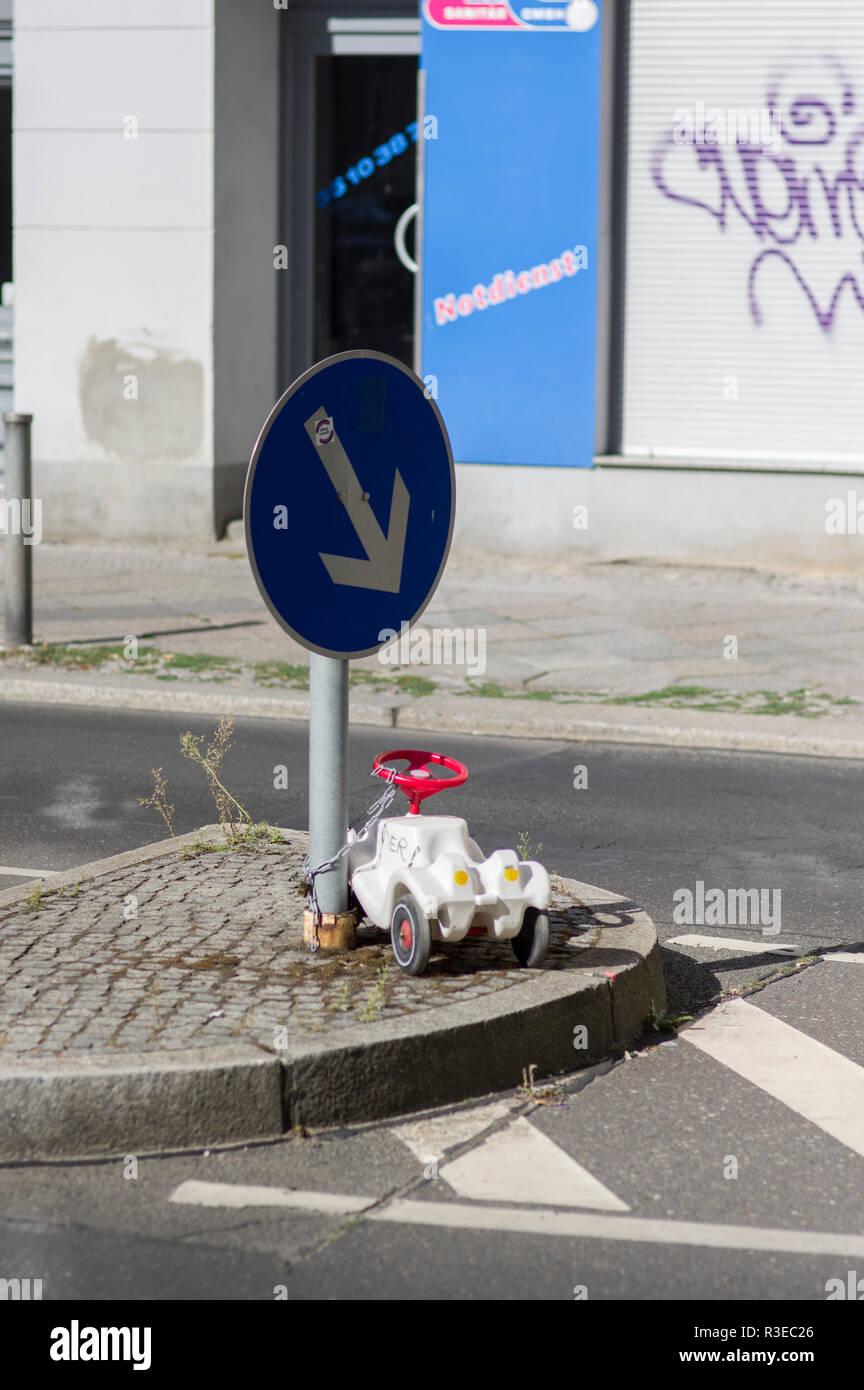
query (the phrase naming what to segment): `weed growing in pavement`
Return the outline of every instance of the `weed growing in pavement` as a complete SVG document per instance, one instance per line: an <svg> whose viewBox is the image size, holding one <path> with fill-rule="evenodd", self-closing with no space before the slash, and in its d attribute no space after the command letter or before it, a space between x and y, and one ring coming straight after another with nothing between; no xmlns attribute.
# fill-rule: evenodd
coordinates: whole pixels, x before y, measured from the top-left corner
<svg viewBox="0 0 864 1390"><path fill-rule="evenodd" d="M234 833L225 832L222 840L203 841L199 833L180 853L180 859L186 860L201 854L222 853L233 850L247 850L257 853L277 853L276 849L271 847L280 846L285 843L283 834L279 827L268 822L246 824Z"/></svg>
<svg viewBox="0 0 864 1390"><path fill-rule="evenodd" d="M229 676L241 674L241 667L231 658L202 654L164 653L163 660L170 660L173 668L191 671L197 673L208 671L216 673L218 678L225 679Z"/></svg>
<svg viewBox="0 0 864 1390"><path fill-rule="evenodd" d="M469 682L469 689L455 693L493 698L553 701L558 704L630 705L666 708L688 708L705 712L732 712L760 715L794 715L804 718L813 718L825 715L835 708L863 703L859 697L834 697L819 686L798 688L784 693L765 690L739 692L692 685L674 685L636 694L613 695L607 690L584 691L567 691L554 689L530 690L507 688L494 681Z"/></svg>
<svg viewBox="0 0 864 1390"><path fill-rule="evenodd" d="M517 842L516 851L522 861L538 860L543 848L542 842L534 846L526 832L520 832ZM554 886L551 881L560 877L556 869L546 866L550 881L550 887Z"/></svg>
<svg viewBox="0 0 864 1390"><path fill-rule="evenodd" d="M333 1012L337 1011L344 1012L350 1009L349 994L350 986L346 979L341 985L334 1001L328 1004L328 1012Z"/></svg>
<svg viewBox="0 0 864 1390"><path fill-rule="evenodd" d="M820 696L818 692L803 687L788 692L784 695L777 692L761 690L755 693L763 698L762 703L748 712L756 714L778 715L791 714L809 718L817 717L826 711L819 704L847 705L859 702L849 697L839 698L828 696Z"/></svg>
<svg viewBox="0 0 864 1390"><path fill-rule="evenodd" d="M520 690L507 688L494 681L485 681L478 683L473 683L468 690L456 692L463 695L473 695L488 698L498 698L549 701L566 694L567 692L543 689L524 689Z"/></svg>
<svg viewBox="0 0 864 1390"><path fill-rule="evenodd" d="M518 836L516 849L521 860L530 860L538 858L543 848L542 842L534 847L526 832L522 831Z"/></svg>
<svg viewBox="0 0 864 1390"><path fill-rule="evenodd" d="M425 677L418 675L399 675L392 678L392 682L401 692L417 698L433 694L437 687L435 682Z"/></svg>
<svg viewBox="0 0 864 1390"><path fill-rule="evenodd" d="M131 664L122 658L123 645L113 646L101 644L79 646L75 645L44 642L27 654L27 664L46 665L51 664L70 669L88 670L112 662L118 662L128 668ZM155 665L159 655L153 646L138 646L135 664L143 666Z"/></svg>
<svg viewBox="0 0 864 1390"><path fill-rule="evenodd" d="M560 1086L552 1085L536 1088L534 1081L534 1075L537 1069L537 1064L532 1064L522 1070L522 1084L517 1089L518 1094L525 1100L542 1105L550 1104L561 1105L566 1102L566 1094Z"/></svg>
<svg viewBox="0 0 864 1390"><path fill-rule="evenodd" d="M219 820L227 836L236 836L240 825L252 825L252 817L245 809L227 790L218 775L225 755L230 747L234 722L232 716L222 716L210 742L205 745L205 735L196 736L188 731L179 738L183 755L203 768L208 776L210 789L219 813Z"/></svg>
<svg viewBox="0 0 864 1390"><path fill-rule="evenodd" d="M737 997L745 997L749 994L759 992L768 985L774 983L783 978L796 974L817 963L822 959L822 953L817 953L799 958L775 969L770 974L731 988L721 994L720 999L724 1000Z"/></svg>
<svg viewBox="0 0 864 1390"><path fill-rule="evenodd" d="M390 991L387 982L389 971L389 963L384 962L377 971L378 978L376 982L368 992L364 1005L358 1012L357 1017L360 1022L374 1022L388 1000Z"/></svg>
<svg viewBox="0 0 864 1390"><path fill-rule="evenodd" d="M362 667L356 667L349 672L349 685L354 686L370 686L377 692L391 691L395 688L399 692L418 698L433 694L437 688L436 682L420 674L384 675L379 671L375 671Z"/></svg>
<svg viewBox="0 0 864 1390"><path fill-rule="evenodd" d="M231 681L238 685L249 679L254 685L309 690L309 673L306 665L275 661L247 662L240 658L201 653L162 652L152 644L138 645L134 659L124 656L125 645L43 643L37 647L15 653L0 650L0 659L26 667L52 664L75 672L101 668L126 675L147 675L160 681L199 680L209 683ZM819 718L837 709L863 703L859 696L835 697L818 685L781 692L768 690L736 691L691 684L672 685L634 694L616 695L605 689L587 691L509 687L492 680L479 680L468 674L463 687L450 693L498 699L538 701L563 705L590 704L692 709L707 712L733 712L766 716L789 714L803 718ZM385 674L354 665L349 673L350 687L369 686L382 693L401 693L418 699L436 692L439 683L422 674Z"/></svg>
<svg viewBox="0 0 864 1390"><path fill-rule="evenodd" d="M163 773L163 768L151 769L154 780L154 790L150 797L146 798L137 797L138 804L153 807L163 819L172 838L176 838L173 826L173 821L175 808L173 804L169 804L167 798L167 785Z"/></svg>
<svg viewBox="0 0 864 1390"><path fill-rule="evenodd" d="M267 686L286 684L295 688L308 689L309 683L309 667L276 661L262 661L254 664L253 669L254 680L258 683Z"/></svg>
<svg viewBox="0 0 864 1390"><path fill-rule="evenodd" d="M227 841L204 841L198 833L192 840L180 853L180 860L187 860L200 854L222 852L231 847Z"/></svg>
<svg viewBox="0 0 864 1390"><path fill-rule="evenodd" d="M39 909L42 904L42 900L45 894L41 884L38 880L33 886L30 892L24 900L26 906L32 909Z"/></svg>
<svg viewBox="0 0 864 1390"><path fill-rule="evenodd" d="M44 888L39 880L35 883L30 893L24 900L26 906L37 910L43 906L45 898L54 897L77 897L84 880L78 879L72 884L67 884L54 888Z"/></svg>
<svg viewBox="0 0 864 1390"><path fill-rule="evenodd" d="M859 703L850 697L839 698L822 691L820 687L802 687L783 693L765 690L750 692L723 691L699 686L677 686L673 685L639 695L607 697L597 702L621 705L653 705L672 708L688 708L708 712L735 712L759 715L779 715L790 714L808 718L818 717L828 712L831 707Z"/></svg>
<svg viewBox="0 0 864 1390"><path fill-rule="evenodd" d="M349 673L352 684L359 685L371 685L377 690L382 689L387 682L379 671L360 666L356 666L351 669Z"/></svg>
<svg viewBox="0 0 864 1390"><path fill-rule="evenodd" d="M281 845L285 843L283 833L279 827L268 822L259 822L246 825L231 837L232 848L243 848L262 849L269 845Z"/></svg>
<svg viewBox="0 0 864 1390"><path fill-rule="evenodd" d="M650 1012L646 1021L647 1025L655 1032L676 1032L678 1027L684 1022L693 1020L693 1015L673 1015L668 1009L658 1010L652 998Z"/></svg>
<svg viewBox="0 0 864 1390"><path fill-rule="evenodd" d="M269 847L284 844L284 837L279 827L266 822L253 822L251 815L227 789L219 775L225 755L230 747L233 722L232 716L222 716L209 743L206 735L195 736L189 731L181 735L180 742L183 755L203 768L219 813L219 821L224 837L222 841L204 841L198 834L182 852L181 858L186 859L199 854L212 853L233 849L270 852ZM153 807L163 819L172 837L176 838L173 824L175 807L168 802L167 784L161 769L153 769L154 791L149 798L137 798L139 804Z"/></svg>
<svg viewBox="0 0 864 1390"><path fill-rule="evenodd" d="M496 682L490 681L483 681L483 682L473 685L470 690L461 693L476 695L486 698L508 698L512 693Z"/></svg>

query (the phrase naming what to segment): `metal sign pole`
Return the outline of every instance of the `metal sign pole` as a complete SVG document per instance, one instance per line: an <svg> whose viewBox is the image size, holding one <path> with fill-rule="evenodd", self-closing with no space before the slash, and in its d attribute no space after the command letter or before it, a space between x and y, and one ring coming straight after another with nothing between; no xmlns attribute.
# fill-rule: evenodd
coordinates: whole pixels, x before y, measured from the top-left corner
<svg viewBox="0 0 864 1390"><path fill-rule="evenodd" d="M310 652L309 797L309 862L312 869L332 858L345 844L348 817L347 800L348 661ZM348 904L347 857L343 855L334 866L316 879L316 893L322 914L337 914L345 912Z"/></svg>

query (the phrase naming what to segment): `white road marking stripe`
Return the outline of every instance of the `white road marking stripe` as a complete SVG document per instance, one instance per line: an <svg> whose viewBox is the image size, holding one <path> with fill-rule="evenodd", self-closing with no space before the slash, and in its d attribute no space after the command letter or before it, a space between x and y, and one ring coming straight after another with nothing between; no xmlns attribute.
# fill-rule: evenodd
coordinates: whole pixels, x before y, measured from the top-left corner
<svg viewBox="0 0 864 1390"><path fill-rule="evenodd" d="M186 1180L171 1195L170 1202L214 1207L284 1207L330 1214L349 1214L365 1210L376 1202L377 1198L259 1186Z"/></svg>
<svg viewBox="0 0 864 1390"><path fill-rule="evenodd" d="M550 1206L587 1207L607 1211L627 1211L628 1206L555 1143L521 1116L505 1129L495 1132L481 1144L440 1168L439 1175L462 1197L478 1200L540 1204Z"/></svg>
<svg viewBox="0 0 864 1390"><path fill-rule="evenodd" d="M392 1131L423 1164L433 1158L440 1160L447 1150L468 1141L497 1120L505 1118L518 1101L499 1101L486 1106L423 1118L411 1123L397 1125Z"/></svg>
<svg viewBox="0 0 864 1390"><path fill-rule="evenodd" d="M63 871L57 870L39 870L9 867L0 867L0 875L38 878L51 876Z"/></svg>
<svg viewBox="0 0 864 1390"><path fill-rule="evenodd" d="M680 1037L777 1099L858 1154L864 1156L864 1069L844 1056L744 1000L737 999L720 1005L701 1020L678 1031Z"/></svg>
<svg viewBox="0 0 864 1390"><path fill-rule="evenodd" d="M864 1255L864 1236L805 1231L657 1220L644 1218L536 1210L527 1211L495 1207L480 1207L459 1203L440 1203L403 1199L370 1213L366 1220L573 1238L627 1241L640 1243L860 1258Z"/></svg>
<svg viewBox="0 0 864 1390"><path fill-rule="evenodd" d="M864 964L864 952L836 952L823 954L822 959L827 962L834 962Z"/></svg>
<svg viewBox="0 0 864 1390"><path fill-rule="evenodd" d="M216 1207L279 1207L343 1216L366 1211L366 1219L394 1223L582 1239L612 1240L639 1243L829 1256L864 1257L864 1235L655 1220L644 1218L534 1208L530 1210L501 1207L398 1199L387 1206L375 1209L376 1198L235 1184L212 1183L190 1180L181 1184L171 1195L171 1202Z"/></svg>
<svg viewBox="0 0 864 1390"><path fill-rule="evenodd" d="M776 953L796 952L801 949L797 944L785 943L781 945L777 943L773 944L757 940L748 940L706 936L695 934L687 934L667 939L667 945L678 944L705 949L739 951L743 948L750 953Z"/></svg>

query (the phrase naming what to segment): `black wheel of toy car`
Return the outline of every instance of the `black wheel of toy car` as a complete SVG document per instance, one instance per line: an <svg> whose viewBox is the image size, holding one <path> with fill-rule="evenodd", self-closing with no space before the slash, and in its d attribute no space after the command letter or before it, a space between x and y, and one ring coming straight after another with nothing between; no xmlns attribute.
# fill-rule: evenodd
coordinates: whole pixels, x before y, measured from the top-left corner
<svg viewBox="0 0 864 1390"><path fill-rule="evenodd" d="M391 942L396 962L404 973L412 976L421 974L427 967L431 952L431 929L427 919L412 896L406 894L396 901L391 918Z"/></svg>
<svg viewBox="0 0 864 1390"><path fill-rule="evenodd" d="M549 940L549 913L529 906L524 914L522 927L516 937L512 938L512 946L520 965L527 968L535 968L542 964L548 952Z"/></svg>

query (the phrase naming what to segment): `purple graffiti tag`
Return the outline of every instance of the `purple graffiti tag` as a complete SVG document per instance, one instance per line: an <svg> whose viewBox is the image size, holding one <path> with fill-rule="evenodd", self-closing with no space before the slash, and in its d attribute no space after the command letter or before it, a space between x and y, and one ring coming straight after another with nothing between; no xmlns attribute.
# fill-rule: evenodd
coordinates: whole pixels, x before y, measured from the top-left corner
<svg viewBox="0 0 864 1390"><path fill-rule="evenodd" d="M838 280L825 311L792 256L776 248L817 244L826 233L839 243L850 234L858 252L864 240L864 213L856 201L864 195L864 164L860 176L855 167L864 147L864 124L848 129L857 107L855 91L839 60L829 56L818 60L840 92L836 103L819 94L817 81L785 106L781 103L781 88L791 69L768 81L767 107L786 147L781 153L736 138L724 147L708 135L707 124L698 138L692 134L692 118L688 139L667 131L658 140L651 153L650 171L653 183L665 199L707 212L725 235L735 213L758 241L775 243L757 252L747 278L748 305L753 322L761 326L764 317L756 295L757 271L769 256L778 257L789 269L805 295L821 331L832 331L842 290L848 285L860 309L864 312L864 293L852 268ZM716 178L713 200L708 201L677 190L667 168L670 152L685 146L700 173ZM773 191L765 193L763 179L774 179Z"/></svg>
<svg viewBox="0 0 864 1390"><path fill-rule="evenodd" d="M848 204L850 219L859 240L864 241L864 231L859 223L855 205L854 192L864 193L864 172L859 180L854 167L854 158L864 138L864 127L860 127L852 136L846 146L846 163L838 178L837 182L843 182L848 187Z"/></svg>
<svg viewBox="0 0 864 1390"><path fill-rule="evenodd" d="M826 145L832 141L836 132L837 124L832 108L826 102L814 97L804 97L796 100L789 109L788 118L792 126L807 127L811 125L817 113L821 113L826 121L827 131L793 135L784 122L785 141L791 145Z"/></svg>
<svg viewBox="0 0 864 1390"><path fill-rule="evenodd" d="M806 181L797 172L794 159L765 153L761 148L740 147L737 152L744 174L745 184L756 214L755 218L750 224L760 237L764 231L778 244L794 244L805 230L815 237L816 233L810 210ZM764 205L759 188L759 171L770 166L775 167L784 180L787 199L786 209L779 213L772 213ZM781 222L796 210L798 214L797 226L791 234L784 237L771 225L775 222Z"/></svg>
<svg viewBox="0 0 864 1390"><path fill-rule="evenodd" d="M789 267L795 279L802 289L821 328L826 332L832 328L840 296L844 287L848 284L860 309L864 312L864 295L853 273L845 273L835 287L827 310L822 311L815 297L806 282L789 256L782 251L775 248L767 248L758 254L751 266L748 279L748 296L751 315L757 326L762 324L762 313L756 298L755 287L756 276L760 267L767 258L776 257Z"/></svg>
<svg viewBox="0 0 864 1390"><path fill-rule="evenodd" d="M727 226L727 209L730 204L749 225L761 235L760 231L737 200L726 173L721 149L716 146L694 142L699 169L714 169L718 176L720 200L720 207L713 207L698 199L677 193L666 183L663 171L665 157L669 150L677 148L673 133L668 131L660 140L652 153L651 175L656 187L670 200L703 209L716 218L721 229L725 231Z"/></svg>
<svg viewBox="0 0 864 1390"><path fill-rule="evenodd" d="M854 89L841 61L832 55L823 54L819 60L822 66L831 70L837 84L841 89L841 113L845 116L852 115L857 107ZM782 107L780 96L781 84L786 76L794 72L794 68L786 68L770 80L767 92L768 105L780 115ZM807 98L797 99L806 104Z"/></svg>

